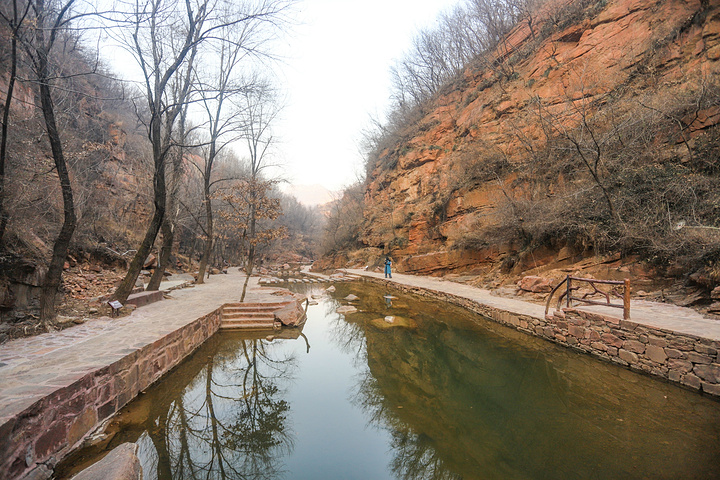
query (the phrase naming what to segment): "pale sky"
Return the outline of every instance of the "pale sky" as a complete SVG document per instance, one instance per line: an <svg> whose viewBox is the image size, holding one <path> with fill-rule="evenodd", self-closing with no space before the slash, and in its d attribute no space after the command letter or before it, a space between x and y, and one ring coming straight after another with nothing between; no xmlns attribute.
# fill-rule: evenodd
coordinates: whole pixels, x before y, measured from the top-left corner
<svg viewBox="0 0 720 480"><path fill-rule="evenodd" d="M389 103L390 87L390 66L411 46L414 36L421 28L432 26L438 15L458 4L459 0L304 0L297 6L299 24L288 37L287 53L280 52L286 59L278 66L280 87L285 91L286 99L281 121L272 129L280 140L276 152L284 167L284 175L292 184L303 185L319 184L334 192L355 181L357 172L362 170L362 158L359 151L362 130L368 126L371 116L383 118Z"/></svg>
<svg viewBox="0 0 720 480"><path fill-rule="evenodd" d="M293 8L294 26L290 28L284 40L274 45L272 54L280 58L270 69L274 72L284 105L279 121L273 126L273 136L276 142L272 164L281 163L282 169L275 173L298 187L296 196L307 203L317 203L304 192L337 191L355 182L363 168L363 159L359 151L362 131L368 127L371 117L383 119L389 104L391 82L390 69L394 61L410 49L413 39L419 30L433 26L439 14L459 4L462 0L300 0ZM107 43L103 48L111 63L121 76L127 79L140 78L136 61L126 52ZM287 184L285 190L293 190Z"/></svg>

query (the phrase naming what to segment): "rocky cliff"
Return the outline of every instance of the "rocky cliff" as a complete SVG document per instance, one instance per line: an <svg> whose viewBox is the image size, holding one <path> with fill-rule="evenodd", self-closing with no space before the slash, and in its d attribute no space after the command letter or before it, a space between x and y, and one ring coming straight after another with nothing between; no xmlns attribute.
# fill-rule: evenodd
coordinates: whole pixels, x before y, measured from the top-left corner
<svg viewBox="0 0 720 480"><path fill-rule="evenodd" d="M630 259L645 259L643 271L662 263L666 270L677 262L686 275L701 270L708 284L718 273L713 259L720 253L720 235L716 235L720 205L713 186L718 177L718 147L720 44L720 9L715 2L693 0L548 2L535 27L520 23L498 47L495 63L477 62L423 106L417 121L407 122L369 163L361 238L363 248L328 257L327 264L373 264L381 255L392 254L399 271L424 274L470 273L490 280L495 272L518 273L566 266L581 262L618 266ZM601 260L587 261L599 254L606 255ZM697 199L685 198L690 191Z"/></svg>

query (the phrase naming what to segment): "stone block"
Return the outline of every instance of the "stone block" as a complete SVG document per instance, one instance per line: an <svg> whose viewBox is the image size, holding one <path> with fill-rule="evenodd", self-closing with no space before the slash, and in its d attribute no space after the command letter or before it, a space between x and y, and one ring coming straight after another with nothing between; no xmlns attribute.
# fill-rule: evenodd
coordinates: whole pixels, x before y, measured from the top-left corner
<svg viewBox="0 0 720 480"><path fill-rule="evenodd" d="M694 350L695 343L690 340L686 338L674 336L669 339L669 347L682 351L690 351Z"/></svg>
<svg viewBox="0 0 720 480"><path fill-rule="evenodd" d="M137 455L137 444L128 443L124 443L115 448L101 460L76 475L73 479L76 480L140 480L142 477L142 469Z"/></svg>
<svg viewBox="0 0 720 480"><path fill-rule="evenodd" d="M35 444L34 451L37 459L45 459L50 454L54 453L67 444L67 425L61 421L57 421L44 432L38 439Z"/></svg>
<svg viewBox="0 0 720 480"><path fill-rule="evenodd" d="M601 337L602 341L606 344L614 347L619 348L623 347L623 340L616 336L610 333L605 333L601 335Z"/></svg>
<svg viewBox="0 0 720 480"><path fill-rule="evenodd" d="M671 348L665 348L664 350L668 358L675 359L681 359L685 357L685 354L679 350L678 350Z"/></svg>
<svg viewBox="0 0 720 480"><path fill-rule="evenodd" d="M680 372L676 370L669 370L667 376L670 381L679 383L682 376L681 372Z"/></svg>
<svg viewBox="0 0 720 480"><path fill-rule="evenodd" d="M706 355L701 354L694 352L687 352L687 360L688 360L696 364L708 364L712 363L712 358Z"/></svg>
<svg viewBox="0 0 720 480"><path fill-rule="evenodd" d="M645 353L646 357L658 364L664 364L667 358L665 351L661 346L656 346L651 344L647 345Z"/></svg>
<svg viewBox="0 0 720 480"><path fill-rule="evenodd" d="M711 356L715 356L718 354L718 350L712 346L699 343L696 343L694 347L695 351L699 353L707 355L713 357Z"/></svg>
<svg viewBox="0 0 720 480"><path fill-rule="evenodd" d="M650 345L659 347L663 348L668 346L668 341L664 338L657 337L653 336L649 336L648 339Z"/></svg>
<svg viewBox="0 0 720 480"><path fill-rule="evenodd" d="M134 294L133 294L128 297L125 304L135 305L137 307L139 307L162 300L163 298L163 293L160 291L146 291Z"/></svg>
<svg viewBox="0 0 720 480"><path fill-rule="evenodd" d="M696 375L707 382L716 384L720 384L720 365L716 364L698 364L694 366L693 371Z"/></svg>
<svg viewBox="0 0 720 480"><path fill-rule="evenodd" d="M618 352L618 357L629 364L636 364L638 361L638 357L636 353L624 349L620 349Z"/></svg>
<svg viewBox="0 0 720 480"><path fill-rule="evenodd" d="M693 389L700 389L701 385L701 381L699 377L691 373L687 373L681 377L680 382L681 384L689 387Z"/></svg>
<svg viewBox="0 0 720 480"><path fill-rule="evenodd" d="M635 340L627 340L622 345L623 349L634 353L641 354L645 352L645 344Z"/></svg>
<svg viewBox="0 0 720 480"><path fill-rule="evenodd" d="M88 407L82 414L74 419L68 431L67 437L69 445L74 445L87 433L94 427L97 422L97 413L93 407Z"/></svg>
<svg viewBox="0 0 720 480"><path fill-rule="evenodd" d="M620 324L619 325L623 330L630 331L634 331L638 326L638 324L634 322L626 320L620 320Z"/></svg>
<svg viewBox="0 0 720 480"><path fill-rule="evenodd" d="M593 349L605 352L607 350L607 346L604 343L600 342L594 342L590 344Z"/></svg>
<svg viewBox="0 0 720 480"><path fill-rule="evenodd" d="M720 385L716 384L712 384L705 382L701 382L703 392L716 396L720 396Z"/></svg>
<svg viewBox="0 0 720 480"><path fill-rule="evenodd" d="M688 361L680 359L669 359L667 363L670 370L679 371L677 372L684 373L691 372L693 368L693 364Z"/></svg>
<svg viewBox="0 0 720 480"><path fill-rule="evenodd" d="M571 325L568 328L569 335L570 335L579 339L584 338L585 332L585 328L581 326Z"/></svg>

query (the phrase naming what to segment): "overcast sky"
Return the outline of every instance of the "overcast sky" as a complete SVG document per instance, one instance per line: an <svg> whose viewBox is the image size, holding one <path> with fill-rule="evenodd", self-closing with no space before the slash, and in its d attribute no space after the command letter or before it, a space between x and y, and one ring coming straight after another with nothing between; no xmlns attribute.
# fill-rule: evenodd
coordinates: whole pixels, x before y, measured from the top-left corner
<svg viewBox="0 0 720 480"><path fill-rule="evenodd" d="M297 24L289 38L284 62L278 67L280 85L286 92L286 105L282 113L283 120L273 129L280 140L277 153L284 166L285 177L296 185L321 185L330 190L338 190L354 181L358 171L362 171L362 160L358 148L362 130L367 127L371 116L383 117L389 102L390 86L390 65L409 48L417 31L433 24L439 13L457 5L461 0L304 0L298 5Z"/></svg>

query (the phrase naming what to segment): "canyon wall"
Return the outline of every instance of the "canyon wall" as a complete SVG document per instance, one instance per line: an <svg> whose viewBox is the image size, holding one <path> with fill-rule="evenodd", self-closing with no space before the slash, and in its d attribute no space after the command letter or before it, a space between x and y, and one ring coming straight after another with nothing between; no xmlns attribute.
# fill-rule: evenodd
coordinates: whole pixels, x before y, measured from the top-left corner
<svg viewBox="0 0 720 480"><path fill-rule="evenodd" d="M478 62L439 92L414 120L398 129L388 146L369 159L359 248L326 257L324 266L373 265L388 253L394 258L398 271L421 274L466 273L483 276L499 270L518 273L549 265L562 266L597 255L600 244L613 260L637 251L662 251L662 245L653 245L653 227L673 236L671 225L652 226L640 231L646 203L657 187L643 182L662 170L662 182L674 178L669 164L695 175L692 165L704 151L716 151L720 104L716 90L720 59L720 8L698 0L588 2L573 22L545 21L531 30L525 22L515 28L497 50L498 63ZM599 228L582 223L600 211ZM625 190L648 196L628 199ZM596 208L584 218L573 212ZM674 211L669 223L684 217ZM715 169L703 177L710 183ZM615 237L602 232L622 232Z"/></svg>

